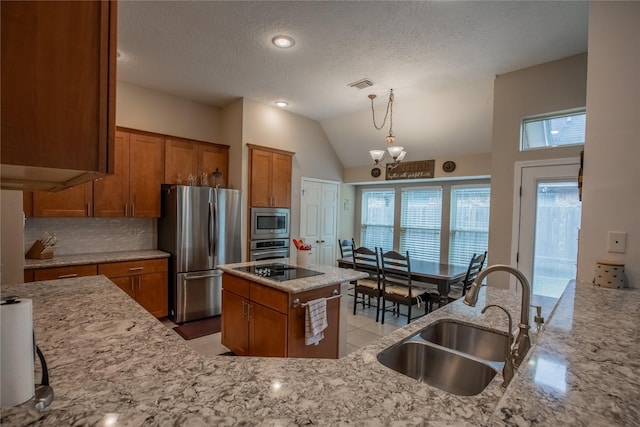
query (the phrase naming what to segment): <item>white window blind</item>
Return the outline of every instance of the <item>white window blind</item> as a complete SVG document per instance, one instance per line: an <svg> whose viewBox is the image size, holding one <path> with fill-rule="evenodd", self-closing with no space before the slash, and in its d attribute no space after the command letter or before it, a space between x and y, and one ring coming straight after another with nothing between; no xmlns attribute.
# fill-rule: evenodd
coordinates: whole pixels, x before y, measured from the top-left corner
<svg viewBox="0 0 640 427"><path fill-rule="evenodd" d="M395 195L395 191L393 190L365 190L362 194L362 201L361 234L360 245L372 249L377 247L382 248L385 252L393 249L394 214Z"/></svg>
<svg viewBox="0 0 640 427"><path fill-rule="evenodd" d="M406 188L402 190L400 228L400 252L410 251L410 258L436 262L440 262L440 234L442 211L442 188L438 187L420 188Z"/></svg>
<svg viewBox="0 0 640 427"><path fill-rule="evenodd" d="M490 186L461 187L452 187L451 196L451 211L449 257L449 263L467 266L474 253L479 254L487 251L488 242L490 200ZM484 266L489 265L486 259Z"/></svg>

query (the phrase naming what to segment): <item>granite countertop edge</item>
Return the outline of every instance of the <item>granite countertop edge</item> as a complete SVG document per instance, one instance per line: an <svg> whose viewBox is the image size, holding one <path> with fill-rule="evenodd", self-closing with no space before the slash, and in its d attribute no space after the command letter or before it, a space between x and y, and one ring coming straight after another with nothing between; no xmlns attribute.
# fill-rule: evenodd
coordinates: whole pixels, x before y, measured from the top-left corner
<svg viewBox="0 0 640 427"><path fill-rule="evenodd" d="M48 268L112 262L117 262L135 260L158 259L171 257L169 253L159 250L135 250L131 251L121 251L66 255L56 255L52 258L39 260L25 258L24 270L32 270Z"/></svg>

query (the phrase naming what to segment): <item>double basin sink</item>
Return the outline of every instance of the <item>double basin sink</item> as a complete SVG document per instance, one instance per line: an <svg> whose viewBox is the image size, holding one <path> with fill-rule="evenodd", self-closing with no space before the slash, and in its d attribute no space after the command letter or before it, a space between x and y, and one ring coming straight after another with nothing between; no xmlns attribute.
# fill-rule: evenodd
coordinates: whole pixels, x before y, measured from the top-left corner
<svg viewBox="0 0 640 427"><path fill-rule="evenodd" d="M450 393L463 396L475 395L481 393L504 365L509 349L509 336L504 332L489 330L452 320L442 320L425 328L411 336L379 353L377 357L379 362L390 369Z"/></svg>

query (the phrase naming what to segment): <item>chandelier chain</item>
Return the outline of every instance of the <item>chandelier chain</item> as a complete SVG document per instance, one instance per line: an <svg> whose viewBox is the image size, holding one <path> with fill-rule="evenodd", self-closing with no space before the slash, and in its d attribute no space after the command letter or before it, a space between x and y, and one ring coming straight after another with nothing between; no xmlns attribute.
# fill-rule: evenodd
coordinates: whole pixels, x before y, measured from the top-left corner
<svg viewBox="0 0 640 427"><path fill-rule="evenodd" d="M373 101L375 97L374 95L370 95L373 120L374 127L378 130L382 130L386 123L388 116L390 120L390 128L389 135L392 135L393 117L393 101L394 97L393 93L393 89L391 89L388 101L384 118L382 123L379 127L376 123L375 116L375 111Z"/></svg>

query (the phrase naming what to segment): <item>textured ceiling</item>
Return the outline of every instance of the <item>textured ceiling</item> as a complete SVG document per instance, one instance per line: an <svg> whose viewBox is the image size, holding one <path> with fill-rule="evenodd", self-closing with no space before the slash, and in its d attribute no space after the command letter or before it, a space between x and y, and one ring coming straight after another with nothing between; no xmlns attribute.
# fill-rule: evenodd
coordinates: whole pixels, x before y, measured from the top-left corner
<svg viewBox="0 0 640 427"><path fill-rule="evenodd" d="M378 93L376 112L381 119L389 87L395 89L394 130L398 144L406 147L409 160L490 152L494 76L587 51L588 3L575 1L472 1L402 2L380 1L289 1L283 2L261 1L184 1L170 2L124 1L119 3L118 45L123 57L118 66L118 79L221 108L243 96L270 105L279 98L290 102L289 111L319 121L345 167L359 166L371 163L367 150L384 147L384 134L373 129L368 93ZM287 51L276 48L269 41L278 33L295 37L296 45ZM370 78L376 85L370 89L356 90L347 84L363 78Z"/></svg>

